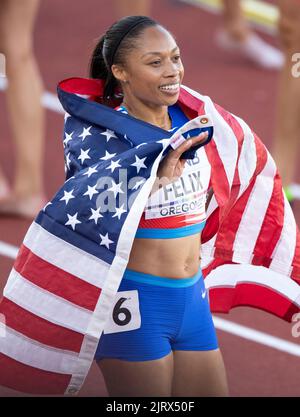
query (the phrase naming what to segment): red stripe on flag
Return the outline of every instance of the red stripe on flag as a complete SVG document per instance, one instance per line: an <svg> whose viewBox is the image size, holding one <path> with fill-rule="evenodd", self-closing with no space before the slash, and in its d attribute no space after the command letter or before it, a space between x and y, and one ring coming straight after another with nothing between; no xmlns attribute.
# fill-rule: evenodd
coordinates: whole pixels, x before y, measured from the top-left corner
<svg viewBox="0 0 300 417"><path fill-rule="evenodd" d="M256 182L252 181L247 189L235 204L234 207L235 216L227 216L231 206L230 201L225 214L227 219L222 222L216 240L215 245L218 249L215 251L215 256L221 256L230 259L232 258L233 248L237 231L249 198ZM256 135L253 132L256 148L256 152L259 156L257 160L257 165L255 171L257 173L261 172L267 161L267 151ZM243 131L240 125L234 118L227 115L221 108L220 113L227 123L229 120L237 141L244 137ZM239 190L239 185L234 183L239 182L238 174L236 170L232 187L230 199L235 203ZM268 232L263 223L263 234L260 241L260 235L259 238L257 250L261 248L260 243L265 239ZM267 211L268 215L274 216L274 208L271 204L269 212ZM220 242L226 242L226 249L217 247ZM275 236L279 238L281 230L274 232ZM273 240L272 244L269 246L274 248L277 242ZM264 263L270 262L270 259L266 260L265 256ZM257 263L260 258L256 258ZM280 222L283 223L283 217ZM270 234L267 235L270 239Z"/></svg>
<svg viewBox="0 0 300 417"><path fill-rule="evenodd" d="M179 102L181 108L184 112L190 119L194 118L198 115L203 115L205 111L205 103L197 97L194 96L183 88L180 88Z"/></svg>
<svg viewBox="0 0 300 417"><path fill-rule="evenodd" d="M31 339L52 347L76 352L79 353L83 340L83 335L74 331L70 330L58 325L52 323L31 313L4 297L1 301L0 306L0 312L5 316L5 324L10 328L22 334Z"/></svg>
<svg viewBox="0 0 300 417"><path fill-rule="evenodd" d="M202 268L202 272L205 279L211 272L211 271L222 265L227 264L235 264L235 263L221 259L217 258L218 259L213 259L208 265Z"/></svg>
<svg viewBox="0 0 300 417"><path fill-rule="evenodd" d="M14 265L16 271L29 281L42 288L79 306L92 311L94 310L101 291L99 288L82 280L46 261L40 258L32 252L23 244L20 249L19 253Z"/></svg>
<svg viewBox="0 0 300 417"><path fill-rule="evenodd" d="M247 306L257 308L272 314L287 321L291 322L293 315L299 311L299 307L292 303L289 299L273 290L258 284L248 283L241 283L236 285L236 287L216 288L209 289L209 296L211 311L217 313L228 313L233 308L240 306Z"/></svg>
<svg viewBox="0 0 300 417"><path fill-rule="evenodd" d="M234 134L237 141L238 149L238 155L237 160L239 160L241 152L244 139L244 132L242 128L236 119L228 112L224 110L220 105L214 104L216 109L225 121L231 128ZM240 189L240 184L241 184L239 176L238 163L237 163L235 168L235 172L230 192L230 199L226 207L226 210L222 210L222 217L226 216L232 207L232 204L236 202Z"/></svg>
<svg viewBox="0 0 300 417"><path fill-rule="evenodd" d="M266 267L270 266L272 254L280 238L283 229L284 219L284 201L281 181L277 173L275 178L273 190L263 223L253 251L254 255L252 262L255 265L261 265Z"/></svg>
<svg viewBox="0 0 300 417"><path fill-rule="evenodd" d="M238 229L245 209L247 205L249 197L255 184L253 180L252 183L242 195L237 202L234 207L234 216L229 216L224 219L220 226L217 237L215 243L216 250L215 251L215 257L222 257L223 259L232 260L233 252L233 247Z"/></svg>
<svg viewBox="0 0 300 417"><path fill-rule="evenodd" d="M207 242L218 232L219 226L219 208L216 208L210 215L206 221L205 227L204 228L201 234L201 242L202 244Z"/></svg>
<svg viewBox="0 0 300 417"><path fill-rule="evenodd" d="M244 132L242 128L235 117L229 112L227 111L219 105L215 103L214 104L215 108L222 117L226 123L230 126L233 132L234 133L238 143L238 155L240 155L244 138Z"/></svg>
<svg viewBox="0 0 300 417"><path fill-rule="evenodd" d="M231 202L235 202L239 192L240 185L240 181L238 169L238 163L236 163L235 171L233 180L230 192L229 191L229 186L226 174L221 158L220 159L216 146L214 152L208 145L206 148L211 163L213 163L213 168L216 162L218 166L216 167L217 171L218 178L213 178L215 169L212 169L212 186L219 190L221 185L224 183L223 190L221 188L221 192L224 196L226 204L226 213L223 209L221 212L222 217L226 216L231 207ZM215 108L224 120L231 128L237 142L238 151L237 162L241 153L244 136L244 132L242 128L236 119L227 111L220 106L214 103ZM222 202L218 201L218 205L222 207ZM219 158L218 162L215 156L215 152ZM227 198L231 200L226 202L226 201ZM219 170L221 166L222 171Z"/></svg>
<svg viewBox="0 0 300 417"><path fill-rule="evenodd" d="M71 78L63 80L59 82L58 87L62 89L63 91L71 93L78 94L97 96L97 97L102 96L104 81L99 79L87 79L76 77L71 77Z"/></svg>
<svg viewBox="0 0 300 417"><path fill-rule="evenodd" d="M229 185L225 169L222 161L220 157L218 152L217 147L213 139L211 141L205 148L207 156L212 168L211 171L211 183L214 190L218 190L218 193L216 194L217 202L220 207L224 206L227 202L230 194Z"/></svg>
<svg viewBox="0 0 300 417"><path fill-rule="evenodd" d="M71 375L59 374L42 370L23 364L0 353L0 385L2 385L17 391L33 394L63 395L67 388L71 379Z"/></svg>
<svg viewBox="0 0 300 417"><path fill-rule="evenodd" d="M259 175L259 174L264 168L266 164L268 157L267 150L265 146L257 135L252 131L254 138L256 150L257 162L255 173L254 175Z"/></svg>

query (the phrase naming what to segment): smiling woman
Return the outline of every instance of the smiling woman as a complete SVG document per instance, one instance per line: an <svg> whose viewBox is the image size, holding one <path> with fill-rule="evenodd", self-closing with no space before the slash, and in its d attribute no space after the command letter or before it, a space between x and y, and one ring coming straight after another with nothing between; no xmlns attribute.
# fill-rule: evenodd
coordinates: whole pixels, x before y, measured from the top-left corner
<svg viewBox="0 0 300 417"><path fill-rule="evenodd" d="M204 153L196 147L207 138L207 133L202 133L181 144L177 149L170 151L160 164L157 175L157 181L151 192L151 204L163 206L154 217L151 208L145 210L135 237L126 270L119 291L138 291L141 326L137 329L125 332L114 332L102 335L96 354L96 358L105 378L110 395L227 395L225 372L207 299L200 267L200 235L205 223L205 203L209 182L209 172ZM94 78L105 78L104 97L107 104L115 97L115 90L119 88L121 104L115 109L162 129L175 131L188 121L189 117L178 102L184 72L179 47L170 32L150 18L143 16L130 16L119 21L110 28L98 43L92 56L90 74ZM193 164L185 165L186 160L181 156L194 145ZM198 176L202 178L189 189L185 185ZM195 315L199 316L199 322L191 327Z"/></svg>

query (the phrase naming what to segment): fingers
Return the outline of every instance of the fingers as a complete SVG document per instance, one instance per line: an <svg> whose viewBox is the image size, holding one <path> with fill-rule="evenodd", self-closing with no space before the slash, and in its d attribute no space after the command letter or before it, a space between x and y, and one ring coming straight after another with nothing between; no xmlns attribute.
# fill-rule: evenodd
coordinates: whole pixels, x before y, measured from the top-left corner
<svg viewBox="0 0 300 417"><path fill-rule="evenodd" d="M207 139L208 135L208 132L204 132L199 135L191 138L190 138L183 143L176 149L170 152L168 156L171 158L169 159L175 159L175 160L179 159L181 155L191 147Z"/></svg>
<svg viewBox="0 0 300 417"><path fill-rule="evenodd" d="M157 175L160 178L164 177L170 178L174 178L174 173L179 173L180 176L184 166L186 160L180 160L181 155L190 148L207 139L208 135L208 132L204 132L199 135L188 139L183 142L177 149L170 151L166 157L163 160L158 170Z"/></svg>

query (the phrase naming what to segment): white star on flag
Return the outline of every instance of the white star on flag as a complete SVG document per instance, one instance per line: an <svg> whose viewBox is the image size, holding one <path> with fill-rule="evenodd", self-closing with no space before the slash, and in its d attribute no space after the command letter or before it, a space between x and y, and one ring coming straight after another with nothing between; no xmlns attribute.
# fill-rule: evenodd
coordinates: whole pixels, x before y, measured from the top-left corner
<svg viewBox="0 0 300 417"><path fill-rule="evenodd" d="M65 146L69 143L68 142L72 140L72 135L75 133L73 132L70 134L69 134L66 132L65 134L66 136L63 142Z"/></svg>
<svg viewBox="0 0 300 417"><path fill-rule="evenodd" d="M79 136L80 137L82 137L82 141L84 141L84 139L88 136L93 134L90 133L90 129L93 127L91 126L87 128L85 128L84 126L83 131Z"/></svg>
<svg viewBox="0 0 300 417"><path fill-rule="evenodd" d="M70 169L70 164L71 162L70 157L70 153L68 153L66 157L66 166L69 171Z"/></svg>
<svg viewBox="0 0 300 417"><path fill-rule="evenodd" d="M144 179L140 181L137 181L133 188L131 189L134 190L135 190L139 188L146 180Z"/></svg>
<svg viewBox="0 0 300 417"><path fill-rule="evenodd" d="M90 150L91 149L89 149L85 151L82 149L81 148L81 153L79 157L77 158L82 161L81 162L82 165L86 158L87 159L91 159L89 155L88 154Z"/></svg>
<svg viewBox="0 0 300 417"><path fill-rule="evenodd" d="M103 217L100 213L101 207L100 207L96 210L95 211L92 207L91 210L92 214L89 218L89 220L94 220L96 225L98 223L98 219L102 217Z"/></svg>
<svg viewBox="0 0 300 417"><path fill-rule="evenodd" d="M69 178L64 182L66 183L72 179L76 178L73 176Z"/></svg>
<svg viewBox="0 0 300 417"><path fill-rule="evenodd" d="M100 192L96 190L97 184L92 187L88 185L88 190L82 195L85 195L83 196L88 195L90 200L91 200L94 194L98 194Z"/></svg>
<svg viewBox="0 0 300 417"><path fill-rule="evenodd" d="M99 234L101 238L101 239L100 245L104 245L108 248L106 249L109 249L109 245L110 243L114 243L113 241L109 239L108 234L107 232L105 236L104 236L100 234Z"/></svg>
<svg viewBox="0 0 300 417"><path fill-rule="evenodd" d="M61 201L65 201L66 205L67 205L70 199L75 198L75 196L73 194L74 189L69 192L65 191L64 192L64 196L59 200Z"/></svg>
<svg viewBox="0 0 300 417"><path fill-rule="evenodd" d="M142 146L146 145L148 143L142 143L137 146L136 147L137 149L141 147Z"/></svg>
<svg viewBox="0 0 300 417"><path fill-rule="evenodd" d="M116 155L116 153L112 154L111 155L108 151L104 151L106 152L104 157L100 158L102 160L108 160L112 158Z"/></svg>
<svg viewBox="0 0 300 417"><path fill-rule="evenodd" d="M72 216L68 214L67 213L68 219L68 221L64 224L66 225L70 225L74 231L76 226L76 225L82 223L77 219L78 213L78 212L76 213Z"/></svg>
<svg viewBox="0 0 300 417"><path fill-rule="evenodd" d="M83 175L85 176L86 174L88 177L88 178L93 174L98 172L96 168L92 167L89 167L87 173L86 171Z"/></svg>
<svg viewBox="0 0 300 417"><path fill-rule="evenodd" d="M106 138L107 142L112 138L116 138L117 140L117 137L113 131L108 129L104 132L100 134L107 137Z"/></svg>
<svg viewBox="0 0 300 417"><path fill-rule="evenodd" d="M68 115L67 111L64 116L64 120L66 123L66 120L70 117L71 117L69 113Z"/></svg>
<svg viewBox="0 0 300 417"><path fill-rule="evenodd" d="M43 207L43 211L45 211L48 206L53 204L51 203L53 202L49 202Z"/></svg>
<svg viewBox="0 0 300 417"><path fill-rule="evenodd" d="M115 198L118 193L124 193L124 191L122 191L121 187L123 183L116 184L113 180L112 182L112 187L107 190L109 191L113 191L114 195Z"/></svg>
<svg viewBox="0 0 300 417"><path fill-rule="evenodd" d="M121 216L124 213L126 213L126 210L123 209L124 205L124 203L120 208L116 208L116 213L111 217L118 217L119 221Z"/></svg>
<svg viewBox="0 0 300 417"><path fill-rule="evenodd" d="M111 172L114 172L115 169L121 167L120 163L119 165L120 159L117 161L111 161L110 167L109 165L106 169L111 169Z"/></svg>
<svg viewBox="0 0 300 417"><path fill-rule="evenodd" d="M139 173L139 170L142 168L147 168L145 164L144 165L144 161L148 158L146 157L141 159L136 155L135 154L135 159L136 159L135 163L131 164L131 166L135 166L137 169L137 173Z"/></svg>
<svg viewBox="0 0 300 417"><path fill-rule="evenodd" d="M163 146L167 145L170 141L170 138L165 138L167 139L162 139L155 142L158 143L159 143L163 145Z"/></svg>

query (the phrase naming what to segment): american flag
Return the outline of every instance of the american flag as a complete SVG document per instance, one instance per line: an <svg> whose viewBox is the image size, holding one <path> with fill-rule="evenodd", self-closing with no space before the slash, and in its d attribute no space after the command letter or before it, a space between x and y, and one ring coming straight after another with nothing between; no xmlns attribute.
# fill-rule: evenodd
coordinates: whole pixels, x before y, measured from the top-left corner
<svg viewBox="0 0 300 417"><path fill-rule="evenodd" d="M0 307L0 312L5 318L4 329L5 337L0 337L0 384L16 390L36 394L76 394L80 389L91 366L100 337L116 303L118 288L126 266L138 224L155 180L159 163L169 148L171 134L102 105L94 100L101 95L102 84L99 80L69 79L60 83L58 89L59 98L66 112L63 143L65 153L66 181L54 197L41 211L27 232L6 285ZM202 245L201 254L206 286L210 291L211 310L226 312L236 305L247 305L263 309L289 321L300 307L299 266L299 234L292 212L283 192L280 178L273 160L261 141L242 120L214 104L209 97L203 96L186 87L182 87L179 102L190 118L206 114L213 120L214 137L204 149L211 166L211 185L215 193L209 207L207 223L202 233Z"/></svg>

